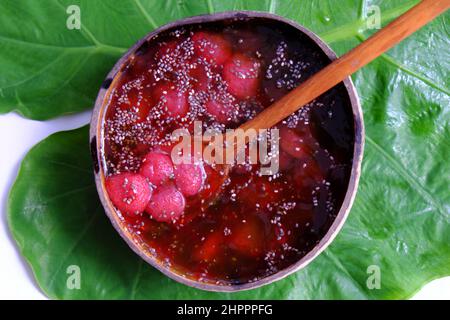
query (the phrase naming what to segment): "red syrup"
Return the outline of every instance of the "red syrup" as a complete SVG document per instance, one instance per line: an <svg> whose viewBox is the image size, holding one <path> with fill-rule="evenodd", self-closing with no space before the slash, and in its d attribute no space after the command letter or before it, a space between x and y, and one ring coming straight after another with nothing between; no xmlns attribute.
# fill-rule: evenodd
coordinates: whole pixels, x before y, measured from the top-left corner
<svg viewBox="0 0 450 320"><path fill-rule="evenodd" d="M201 162L185 167L170 162L170 135L175 129L185 128L193 134L193 121L202 121L204 130L214 128L221 130L238 127L329 63L329 59L316 44L295 28L259 18L201 24L169 30L148 41L125 66L111 88L104 126L105 147L104 159L107 170L108 193L124 223L158 260L167 266L191 279L222 285L244 284L269 276L295 263L313 248L327 232L340 209L348 184L352 159L354 136L353 119L349 97L344 85L340 84L276 126L280 129L280 172L274 176L260 176L260 165L240 165L233 167L225 184L218 168ZM204 203L213 194L219 194L213 203ZM146 178L151 190L146 190L140 177ZM137 194L145 189L146 195Z"/></svg>

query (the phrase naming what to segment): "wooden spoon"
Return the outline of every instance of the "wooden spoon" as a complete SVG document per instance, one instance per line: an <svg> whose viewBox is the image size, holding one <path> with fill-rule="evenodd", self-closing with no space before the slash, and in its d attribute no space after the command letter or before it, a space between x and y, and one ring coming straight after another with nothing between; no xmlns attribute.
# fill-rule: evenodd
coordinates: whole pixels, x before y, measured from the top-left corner
<svg viewBox="0 0 450 320"><path fill-rule="evenodd" d="M334 61L277 101L250 120L241 125L239 128L245 131L249 129L259 130L260 129L269 129L342 81L416 31L439 15L445 12L450 6L450 0L424 0L402 15L368 39L341 57ZM238 145L234 142L225 149L224 159L232 159L236 154ZM228 177L231 165L225 163L221 169L223 180L224 182ZM220 189L217 194L210 196L213 201L220 192ZM210 164L212 159L207 159Z"/></svg>

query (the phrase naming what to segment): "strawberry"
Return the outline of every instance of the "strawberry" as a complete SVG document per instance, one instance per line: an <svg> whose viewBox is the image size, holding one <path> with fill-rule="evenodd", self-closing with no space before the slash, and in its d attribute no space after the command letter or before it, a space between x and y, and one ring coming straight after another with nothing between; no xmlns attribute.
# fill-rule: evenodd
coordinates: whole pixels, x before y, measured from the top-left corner
<svg viewBox="0 0 450 320"><path fill-rule="evenodd" d="M140 170L140 174L148 178L151 183L156 186L165 183L173 174L174 170L172 161L169 155L158 152L152 151L147 154L144 158Z"/></svg>
<svg viewBox="0 0 450 320"><path fill-rule="evenodd" d="M204 170L202 165L197 163L182 163L175 166L175 181L178 189L186 196L192 196L198 193L203 186L204 178Z"/></svg>
<svg viewBox="0 0 450 320"><path fill-rule="evenodd" d="M231 93L238 98L243 99L256 96L258 90L260 79L260 63L241 54L234 54L225 64L223 70L223 77L227 84L230 92Z"/></svg>
<svg viewBox="0 0 450 320"><path fill-rule="evenodd" d="M170 184L157 187L154 193L145 210L154 220L161 222L173 222L177 220L183 213L185 208L185 199L181 192L177 190L173 184Z"/></svg>
<svg viewBox="0 0 450 320"><path fill-rule="evenodd" d="M145 177L138 174L130 173L122 173L108 177L105 183L108 194L111 201L119 211L130 214L143 212L149 202L152 195L152 189Z"/></svg>
<svg viewBox="0 0 450 320"><path fill-rule="evenodd" d="M153 94L157 97L162 105L163 111L165 113L167 113L168 117L175 118L182 117L186 115L189 110L188 96L187 92L183 92L175 87L175 86L168 83L164 83L155 87Z"/></svg>
<svg viewBox="0 0 450 320"><path fill-rule="evenodd" d="M208 61L220 65L230 58L232 51L230 44L220 35L209 32L200 31L195 33L192 37L194 44L194 50L196 55L204 58Z"/></svg>

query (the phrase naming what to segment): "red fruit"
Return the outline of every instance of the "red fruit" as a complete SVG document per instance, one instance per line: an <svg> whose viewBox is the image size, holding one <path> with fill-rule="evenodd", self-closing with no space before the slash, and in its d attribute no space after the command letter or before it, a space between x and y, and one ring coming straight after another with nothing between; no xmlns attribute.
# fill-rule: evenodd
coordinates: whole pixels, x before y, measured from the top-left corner
<svg viewBox="0 0 450 320"><path fill-rule="evenodd" d="M194 44L194 48L196 55L204 58L208 61L213 62L216 64L220 65L230 58L232 51L230 44L221 36L213 33L200 31L195 33L192 37Z"/></svg>
<svg viewBox="0 0 450 320"><path fill-rule="evenodd" d="M159 98L160 103L162 103L163 111L170 117L176 118L185 116L189 110L188 96L187 92L183 92L178 89L174 86L165 83L160 85L155 88L154 93L155 97Z"/></svg>
<svg viewBox="0 0 450 320"><path fill-rule="evenodd" d="M211 100L206 103L205 107L208 113L212 116L219 122L224 124L228 123L233 119L235 111L238 110L230 103L223 103L216 100Z"/></svg>
<svg viewBox="0 0 450 320"><path fill-rule="evenodd" d="M281 127L279 131L280 143L281 149L291 156L297 158L302 158L307 157L310 153L310 149L306 146L306 142L303 137L297 134L294 130L287 127Z"/></svg>
<svg viewBox="0 0 450 320"><path fill-rule="evenodd" d="M262 252L262 245L264 242L264 227L262 223L255 218L248 217L250 218L245 219L245 222L240 223L233 228L230 237L229 247L234 250L238 251L243 254L253 256L259 256Z"/></svg>
<svg viewBox="0 0 450 320"><path fill-rule="evenodd" d="M178 188L185 196L192 196L198 193L203 186L204 178L204 170L202 165L195 163L191 164L187 163L182 163L175 166L175 181Z"/></svg>
<svg viewBox="0 0 450 320"><path fill-rule="evenodd" d="M107 178L105 183L108 194L111 201L121 212L130 214L143 212L149 202L152 195L152 190L147 180L142 175L131 173L122 173Z"/></svg>
<svg viewBox="0 0 450 320"><path fill-rule="evenodd" d="M260 64L254 60L240 54L236 54L224 64L223 75L224 79L228 85L229 91L238 98L243 99L256 96L259 86Z"/></svg>
<svg viewBox="0 0 450 320"><path fill-rule="evenodd" d="M223 234L219 232L216 232L209 235L204 242L200 247L200 249L194 253L194 256L195 260L200 261L210 261L214 259L217 255L221 245L223 245L224 241L223 240Z"/></svg>
<svg viewBox="0 0 450 320"><path fill-rule="evenodd" d="M176 189L174 185L170 184L157 187L154 193L145 210L154 220L161 222L173 222L177 219L183 214L185 206L185 199L181 192Z"/></svg>
<svg viewBox="0 0 450 320"><path fill-rule="evenodd" d="M172 161L169 155L158 152L152 151L147 154L143 160L140 170L140 174L148 178L151 183L156 186L165 183L173 174L174 170Z"/></svg>

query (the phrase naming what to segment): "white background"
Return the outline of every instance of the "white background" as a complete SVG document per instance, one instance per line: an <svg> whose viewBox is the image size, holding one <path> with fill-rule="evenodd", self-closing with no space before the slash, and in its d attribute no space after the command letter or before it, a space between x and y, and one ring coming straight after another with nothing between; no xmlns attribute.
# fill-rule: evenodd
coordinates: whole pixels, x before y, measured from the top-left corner
<svg viewBox="0 0 450 320"><path fill-rule="evenodd" d="M30 269L19 254L9 231L6 220L7 200L9 190L16 176L21 160L31 147L52 133L63 130L70 130L86 124L90 121L90 112L60 118L53 120L42 122L27 120L15 114L0 115L0 148L1 152L0 161L0 208L1 212L0 233L0 299L46 299L37 286L34 280ZM431 282L415 295L413 299L450 299L450 276Z"/></svg>

